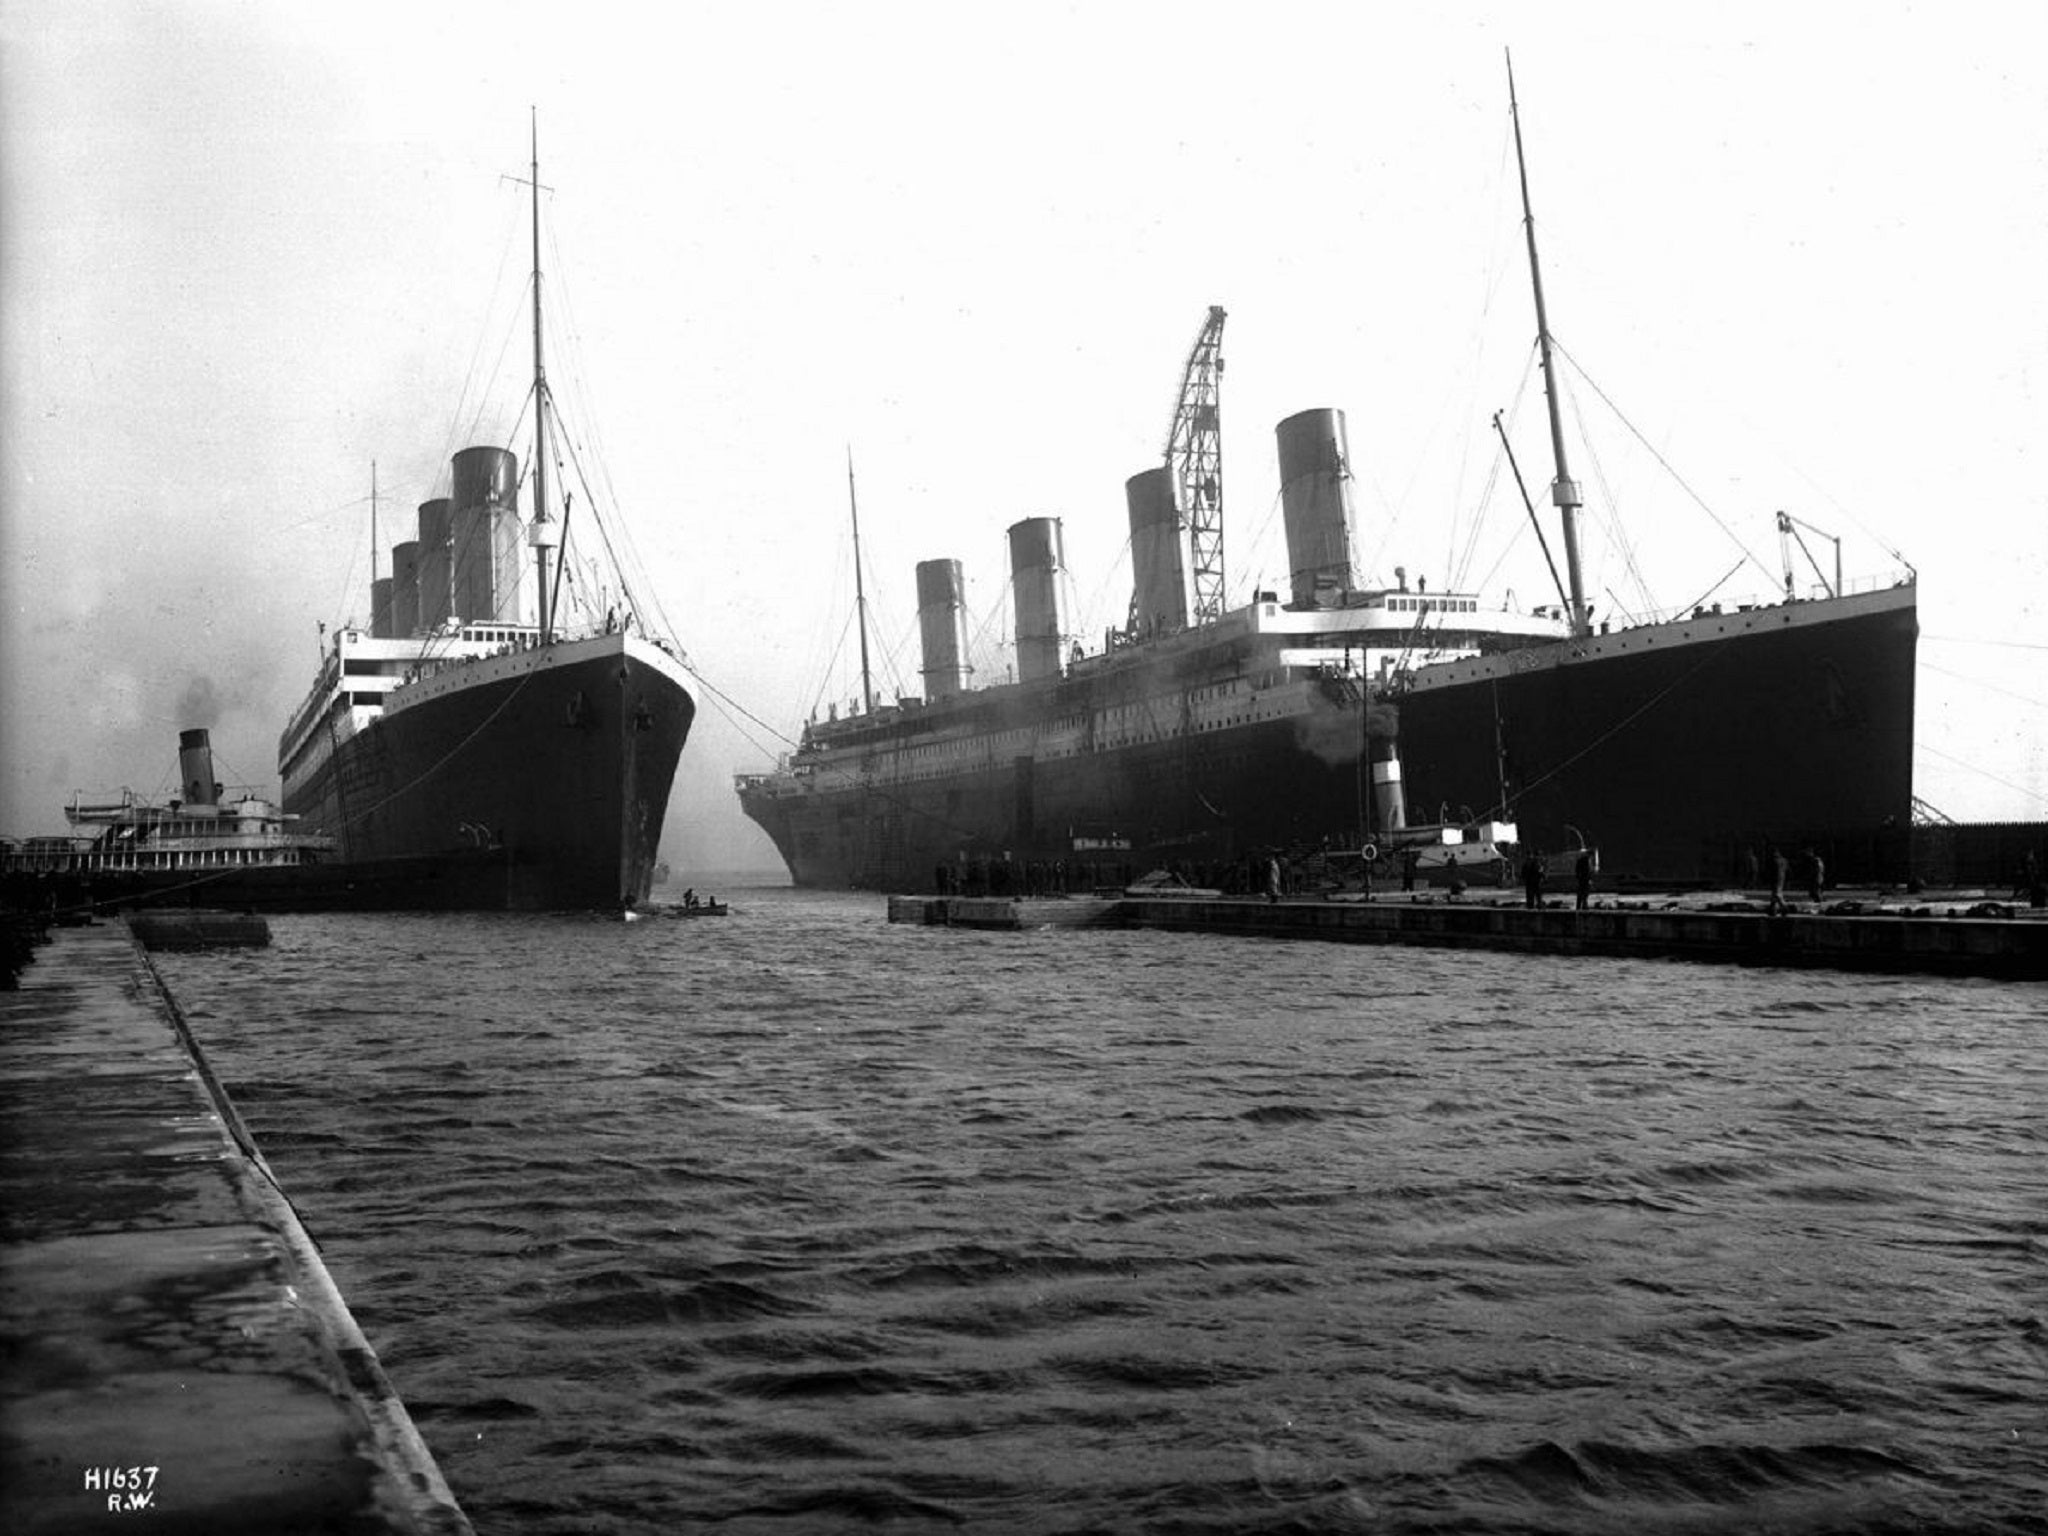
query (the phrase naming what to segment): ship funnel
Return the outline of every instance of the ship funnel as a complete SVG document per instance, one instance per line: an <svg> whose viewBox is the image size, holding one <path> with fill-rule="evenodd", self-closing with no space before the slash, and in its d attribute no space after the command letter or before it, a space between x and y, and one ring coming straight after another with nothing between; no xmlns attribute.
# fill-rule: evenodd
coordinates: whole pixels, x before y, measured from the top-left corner
<svg viewBox="0 0 2048 1536"><path fill-rule="evenodd" d="M373 579L371 599L371 634L373 638L388 639L393 637L392 613L393 581L391 577L381 577Z"/></svg>
<svg viewBox="0 0 2048 1536"><path fill-rule="evenodd" d="M1346 427L1342 411L1320 407L1290 416L1276 427L1292 604L1299 606L1332 601L1352 586L1351 531L1354 520Z"/></svg>
<svg viewBox="0 0 2048 1536"><path fill-rule="evenodd" d="M922 561L916 567L916 583L923 662L922 676L927 699L936 702L962 692L966 687L966 622L962 563L954 558Z"/></svg>
<svg viewBox="0 0 2048 1536"><path fill-rule="evenodd" d="M1063 541L1059 519L1040 517L1022 520L1008 528L1016 620L1017 672L1020 683L1061 676L1065 627L1060 602L1061 581L1064 576Z"/></svg>
<svg viewBox="0 0 2048 1536"><path fill-rule="evenodd" d="M184 802L187 806L208 807L217 805L220 787L214 777L214 766L208 729L186 729L180 733L180 767Z"/></svg>
<svg viewBox="0 0 2048 1536"><path fill-rule="evenodd" d="M421 503L418 508L418 623L423 631L431 632L438 629L450 616L452 595L452 504L450 498L439 498Z"/></svg>
<svg viewBox="0 0 2048 1536"><path fill-rule="evenodd" d="M452 462L451 616L470 622L520 622L521 612L523 557L517 503L517 459L510 451L494 447L469 447L455 453Z"/></svg>
<svg viewBox="0 0 2048 1536"><path fill-rule="evenodd" d="M1368 706L1366 729L1368 739L1373 803L1373 828L1381 833L1407 826L1405 797L1398 746L1398 716L1394 707L1387 705Z"/></svg>
<svg viewBox="0 0 2048 1536"><path fill-rule="evenodd" d="M1186 628L1188 608L1186 566L1183 554L1180 521L1170 471L1161 465L1129 478L1126 487L1134 577L1133 615L1140 635L1173 633Z"/></svg>
<svg viewBox="0 0 2048 1536"><path fill-rule="evenodd" d="M393 547L392 561L390 621L394 637L405 638L418 633L420 612L418 579L419 549L417 541L406 541Z"/></svg>

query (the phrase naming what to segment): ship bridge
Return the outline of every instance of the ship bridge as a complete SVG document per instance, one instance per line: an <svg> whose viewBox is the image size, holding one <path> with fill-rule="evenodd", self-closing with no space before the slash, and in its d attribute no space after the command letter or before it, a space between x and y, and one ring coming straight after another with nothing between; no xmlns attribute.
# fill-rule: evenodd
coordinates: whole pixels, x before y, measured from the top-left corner
<svg viewBox="0 0 2048 1536"><path fill-rule="evenodd" d="M1564 638L1568 627L1558 615L1541 611L1529 614L1490 605L1473 593L1434 593L1403 588L1347 593L1341 606L1287 605L1264 593L1245 611L1251 632L1262 642L1257 649L1274 666L1326 675L1350 675L1384 679L1416 667L1551 642Z"/></svg>

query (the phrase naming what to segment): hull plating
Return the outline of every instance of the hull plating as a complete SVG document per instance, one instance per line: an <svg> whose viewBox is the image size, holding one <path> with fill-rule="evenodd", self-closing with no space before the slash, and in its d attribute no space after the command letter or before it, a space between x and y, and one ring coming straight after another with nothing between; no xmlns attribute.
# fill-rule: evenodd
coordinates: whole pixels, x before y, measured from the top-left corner
<svg viewBox="0 0 2048 1536"><path fill-rule="evenodd" d="M617 642L570 644L516 675L450 685L438 694L386 715L340 745L285 801L307 829L333 833L338 850L334 860L301 873L288 900L295 906L538 910L619 909L647 898L673 776L694 716L694 700L673 677Z"/></svg>
<svg viewBox="0 0 2048 1536"><path fill-rule="evenodd" d="M1738 879L1770 843L1820 846L1841 878L1904 879L1910 808L1916 622L1911 590L1797 614L1797 624L1720 621L1601 641L1581 660L1549 648L1399 697L1399 739L1413 820L1476 820L1505 809L1528 844L1552 853L1590 841L1609 877L1685 882ZM1038 758L1028 743L1034 721L1052 711L1052 694L1021 691L992 725L1026 741L975 771L915 780L894 776L882 751L855 782L818 789L785 775L742 789L742 808L769 832L799 885L932 889L939 867L980 860L1061 861L1082 878L1116 878L1164 863L1227 873L1259 851L1356 847L1367 829L1360 700L1354 684L1316 683L1306 707L1287 717L1062 757ZM1069 681L1059 707L1073 708Z"/></svg>

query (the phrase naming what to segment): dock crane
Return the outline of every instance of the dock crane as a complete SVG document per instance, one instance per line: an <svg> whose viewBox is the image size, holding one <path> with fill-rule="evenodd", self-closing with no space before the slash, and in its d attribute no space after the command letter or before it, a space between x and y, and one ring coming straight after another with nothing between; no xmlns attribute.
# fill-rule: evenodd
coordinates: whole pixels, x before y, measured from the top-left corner
<svg viewBox="0 0 2048 1536"><path fill-rule="evenodd" d="M1794 598L1794 574L1791 546L1795 541L1830 598L1842 596L1841 538L1780 510L1775 514L1780 540L1785 595L1788 600ZM1802 527L1822 538L1831 540L1834 545L1835 575L1831 585L1799 531Z"/></svg>
<svg viewBox="0 0 2048 1536"><path fill-rule="evenodd" d="M1224 574L1219 386L1224 364L1219 345L1227 312L1220 306L1210 306L1204 324L1188 356L1175 414L1163 453L1174 488L1179 516L1189 531L1193 590L1193 624L1199 626L1216 622L1224 610Z"/></svg>

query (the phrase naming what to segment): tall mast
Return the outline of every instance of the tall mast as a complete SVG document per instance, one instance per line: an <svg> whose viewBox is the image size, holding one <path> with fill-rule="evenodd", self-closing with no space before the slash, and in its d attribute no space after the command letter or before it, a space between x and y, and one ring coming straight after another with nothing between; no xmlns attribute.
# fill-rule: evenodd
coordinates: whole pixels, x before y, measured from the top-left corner
<svg viewBox="0 0 2048 1536"><path fill-rule="evenodd" d="M1577 528L1578 510L1581 504L1579 489L1569 474L1551 344L1537 251L1510 53L1508 59L1510 98L1526 238L1538 326L1539 355L1544 382L1555 469L1551 496L1561 515L1568 578L1571 634L1582 637L1590 632L1584 593Z"/></svg>
<svg viewBox="0 0 2048 1536"><path fill-rule="evenodd" d="M551 641L549 551L559 537L550 519L546 487L546 452L545 429L547 398L543 358L540 247L538 211L537 112L534 108L531 120L530 188L531 194L533 341L533 391L535 418L534 459L535 513L528 539L535 551L538 581L538 630L543 646Z"/></svg>
<svg viewBox="0 0 2048 1536"><path fill-rule="evenodd" d="M372 605L374 615L374 587L378 557L378 495L376 462L373 458L371 469L372 487L371 492L372 528L372 545L370 553L370 573L373 594Z"/></svg>
<svg viewBox="0 0 2048 1536"><path fill-rule="evenodd" d="M853 462L849 444L847 453L849 493L853 538L863 697L866 714L872 715L875 709L870 670L866 607L865 603Z"/></svg>

